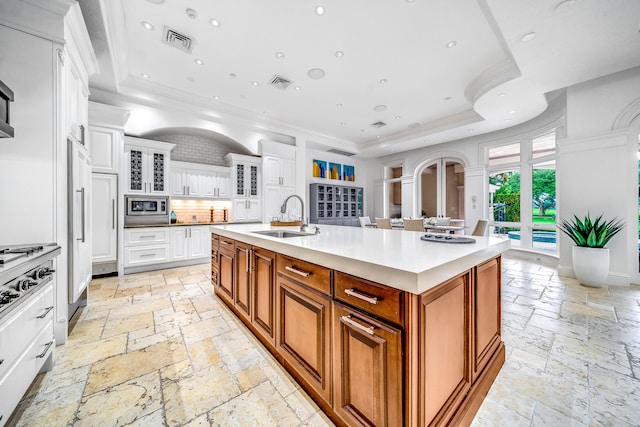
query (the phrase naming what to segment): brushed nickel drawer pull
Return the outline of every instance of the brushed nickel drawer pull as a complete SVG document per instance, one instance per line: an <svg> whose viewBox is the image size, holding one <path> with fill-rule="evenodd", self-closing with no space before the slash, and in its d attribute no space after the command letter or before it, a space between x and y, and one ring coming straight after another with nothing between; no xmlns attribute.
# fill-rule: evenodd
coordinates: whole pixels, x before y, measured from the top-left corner
<svg viewBox="0 0 640 427"><path fill-rule="evenodd" d="M45 318L50 311L53 310L54 307L52 306L50 306L45 308L45 312L42 314L38 316L35 317L39 319Z"/></svg>
<svg viewBox="0 0 640 427"><path fill-rule="evenodd" d="M353 321L350 315L347 316L341 316L341 321L362 331L368 334L373 335L374 335L374 333L375 327L373 326L366 327L357 322Z"/></svg>
<svg viewBox="0 0 640 427"><path fill-rule="evenodd" d="M285 266L285 268L286 270L296 274L304 277L308 277L310 274L311 276L311 272L307 272L300 270L299 270L294 267L289 266Z"/></svg>
<svg viewBox="0 0 640 427"><path fill-rule="evenodd" d="M148 254L141 254L140 257L152 257L156 255L155 253L152 253Z"/></svg>
<svg viewBox="0 0 640 427"><path fill-rule="evenodd" d="M36 356L36 358L43 358L46 354L53 343L54 341L52 340L45 345L45 350L44 348L43 352Z"/></svg>
<svg viewBox="0 0 640 427"><path fill-rule="evenodd" d="M142 235L140 236L141 240L143 238L154 238L157 236L153 235Z"/></svg>
<svg viewBox="0 0 640 427"><path fill-rule="evenodd" d="M229 245L230 243L226 241L220 240L220 244Z"/></svg>
<svg viewBox="0 0 640 427"><path fill-rule="evenodd" d="M350 289L345 289L344 292L348 295L362 300L368 302L372 304L376 304L379 300L379 298L378 297L370 296L364 294L358 291L354 288Z"/></svg>

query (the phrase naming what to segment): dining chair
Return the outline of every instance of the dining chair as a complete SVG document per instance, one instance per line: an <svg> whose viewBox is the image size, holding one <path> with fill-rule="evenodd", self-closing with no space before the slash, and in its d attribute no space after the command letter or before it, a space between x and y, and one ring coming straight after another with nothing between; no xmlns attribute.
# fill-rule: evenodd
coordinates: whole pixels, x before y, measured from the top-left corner
<svg viewBox="0 0 640 427"><path fill-rule="evenodd" d="M390 218L377 218L375 219L377 227L377 228L384 229L392 229Z"/></svg>
<svg viewBox="0 0 640 427"><path fill-rule="evenodd" d="M437 217L436 220L436 225L439 226L448 226L450 225L451 217Z"/></svg>
<svg viewBox="0 0 640 427"><path fill-rule="evenodd" d="M404 230L409 231L419 231L424 232L425 230L423 219L405 219L403 220L404 226Z"/></svg>
<svg viewBox="0 0 640 427"><path fill-rule="evenodd" d="M471 235L476 236L484 236L486 233L488 226L488 220L478 220L474 229Z"/></svg>
<svg viewBox="0 0 640 427"><path fill-rule="evenodd" d="M364 216L362 217L358 217L359 221L361 227L366 227L367 225L371 225L371 222L369 216Z"/></svg>

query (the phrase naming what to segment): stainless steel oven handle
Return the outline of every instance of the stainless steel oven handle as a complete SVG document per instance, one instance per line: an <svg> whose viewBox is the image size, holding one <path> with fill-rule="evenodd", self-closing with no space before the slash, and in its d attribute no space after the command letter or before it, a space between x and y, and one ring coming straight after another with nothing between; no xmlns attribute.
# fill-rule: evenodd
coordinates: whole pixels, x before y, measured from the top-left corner
<svg viewBox="0 0 640 427"><path fill-rule="evenodd" d="M83 186L80 190L76 190L77 193L78 191L81 195L81 221L82 237L78 238L75 240L79 240L84 243L85 241L85 189Z"/></svg>

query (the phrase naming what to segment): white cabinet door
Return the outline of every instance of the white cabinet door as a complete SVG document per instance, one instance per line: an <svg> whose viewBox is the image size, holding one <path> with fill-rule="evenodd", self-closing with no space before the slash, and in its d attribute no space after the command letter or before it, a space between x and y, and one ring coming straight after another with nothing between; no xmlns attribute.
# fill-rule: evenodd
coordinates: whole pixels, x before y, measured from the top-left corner
<svg viewBox="0 0 640 427"><path fill-rule="evenodd" d="M100 173L111 173L115 174L119 173L119 155L122 149L122 142L123 136L121 131L97 126L90 126L89 131L90 150L92 161L92 171Z"/></svg>
<svg viewBox="0 0 640 427"><path fill-rule="evenodd" d="M92 173L92 222L92 259L93 263L117 261L117 175L96 173Z"/></svg>
<svg viewBox="0 0 640 427"><path fill-rule="evenodd" d="M248 207L248 212L247 216L249 221L261 221L262 216L261 207L261 203L260 199L249 199L248 202L249 202Z"/></svg>
<svg viewBox="0 0 640 427"><path fill-rule="evenodd" d="M204 241L208 235L208 227L194 226L189 228L189 257L194 258L200 258L208 256L208 253L204 251L205 247Z"/></svg>
<svg viewBox="0 0 640 427"><path fill-rule="evenodd" d="M295 187L295 161L292 159L283 158L280 162L281 166L280 168L281 184L283 186L291 187Z"/></svg>
<svg viewBox="0 0 640 427"><path fill-rule="evenodd" d="M170 174L170 192L171 196L182 196L186 195L186 170L173 166L172 166Z"/></svg>
<svg viewBox="0 0 640 427"><path fill-rule="evenodd" d="M200 177L200 193L202 197L207 198L215 198L217 193L218 179L216 172L201 172Z"/></svg>
<svg viewBox="0 0 640 427"><path fill-rule="evenodd" d="M180 226L172 228L170 234L171 238L170 245L171 261L175 261L184 260L189 258L189 231L190 227L184 226Z"/></svg>
<svg viewBox="0 0 640 427"><path fill-rule="evenodd" d="M202 195L201 190L201 172L197 171L191 171L187 170L187 195L193 197L197 197Z"/></svg>
<svg viewBox="0 0 640 427"><path fill-rule="evenodd" d="M226 199L230 197L230 173L218 172L216 175L218 198L222 198Z"/></svg>
<svg viewBox="0 0 640 427"><path fill-rule="evenodd" d="M265 182L265 186L274 185L280 185L281 179L281 159L276 157L265 157L263 164L264 166L264 170L263 174Z"/></svg>
<svg viewBox="0 0 640 427"><path fill-rule="evenodd" d="M247 199L233 199L233 206L232 217L234 222L243 221L248 221L248 216Z"/></svg>

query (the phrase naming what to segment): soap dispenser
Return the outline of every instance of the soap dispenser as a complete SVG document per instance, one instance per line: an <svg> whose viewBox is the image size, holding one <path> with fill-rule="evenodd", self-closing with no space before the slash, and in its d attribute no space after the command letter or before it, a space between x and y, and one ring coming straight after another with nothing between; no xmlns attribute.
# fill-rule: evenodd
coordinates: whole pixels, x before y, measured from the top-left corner
<svg viewBox="0 0 640 427"><path fill-rule="evenodd" d="M172 210L170 213L170 222L171 224L175 224L177 222L177 218L175 212Z"/></svg>

